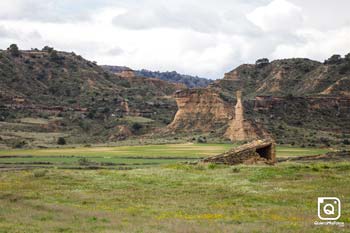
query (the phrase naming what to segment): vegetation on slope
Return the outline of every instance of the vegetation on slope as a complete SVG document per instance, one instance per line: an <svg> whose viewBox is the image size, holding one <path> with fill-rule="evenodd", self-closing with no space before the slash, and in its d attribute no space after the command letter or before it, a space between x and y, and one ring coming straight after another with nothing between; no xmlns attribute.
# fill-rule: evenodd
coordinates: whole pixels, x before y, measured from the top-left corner
<svg viewBox="0 0 350 233"><path fill-rule="evenodd" d="M287 59L277 60L270 62L266 59L260 59L254 64L245 64L238 67L225 75L224 79L216 81L212 86L220 88L226 92L233 93L240 89L250 97L260 95L286 96L290 95L299 96L319 95L324 96L350 96L350 53L343 58L338 55L334 55L323 63L302 58Z"/></svg>
<svg viewBox="0 0 350 233"><path fill-rule="evenodd" d="M49 137L52 144L56 143L59 137L68 137L67 143L79 142L84 143L123 139L132 135L141 135L150 131L155 128L164 126L170 122L176 110L176 105L171 95L178 89L177 85L160 80L137 77L124 77L105 71L94 62L88 61L73 53L59 52L47 46L41 50L20 51L16 45L11 45L7 51L0 51L0 119L1 123L0 138L0 144L19 146L28 145L35 140L29 134L34 133L58 134L54 137ZM136 122L124 117L129 115L143 117L148 121ZM45 119L47 123L20 122L25 118L38 119Z"/></svg>
<svg viewBox="0 0 350 233"><path fill-rule="evenodd" d="M178 83L186 85L189 88L201 87L205 87L212 83L213 81L209 79L199 77L195 76L186 75L177 73L176 71L168 72L151 71L144 69L140 70L133 71L138 75L137 76L149 78L156 78L161 80L168 81L174 83ZM130 68L121 66L101 66L106 70L115 73L119 73L125 71L132 71Z"/></svg>

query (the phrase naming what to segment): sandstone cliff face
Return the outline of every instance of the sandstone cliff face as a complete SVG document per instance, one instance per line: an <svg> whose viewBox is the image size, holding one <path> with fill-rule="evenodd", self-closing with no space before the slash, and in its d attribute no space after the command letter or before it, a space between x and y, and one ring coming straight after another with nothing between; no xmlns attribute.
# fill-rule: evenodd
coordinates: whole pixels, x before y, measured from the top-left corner
<svg viewBox="0 0 350 233"><path fill-rule="evenodd" d="M254 139L258 139L262 137L267 137L271 136L269 134L262 126L258 127L256 123L252 121L249 121L244 118L244 112L242 102L242 95L240 91L238 91L237 94L237 102L235 108L235 118L234 118L228 122L228 127L224 135L224 136L232 141L249 141Z"/></svg>
<svg viewBox="0 0 350 233"><path fill-rule="evenodd" d="M180 91L175 94L175 98L177 103L178 109L173 121L167 128L174 131L180 131L184 130L189 131L193 131L208 132L217 129L217 127L221 125L226 124L229 119L233 117L233 112L229 104L225 103L219 96L219 94L214 91L210 89L193 89L187 90Z"/></svg>
<svg viewBox="0 0 350 233"><path fill-rule="evenodd" d="M244 124L243 107L241 99L241 93L239 90L237 93L237 103L235 107L235 118L233 119L229 122L229 126L225 134L226 137L233 141L236 140L245 140L246 138L246 133L244 129Z"/></svg>
<svg viewBox="0 0 350 233"><path fill-rule="evenodd" d="M168 127L169 130L176 131L212 132L216 132L221 128L226 129L226 131L221 134L226 138L230 139L232 141L248 141L270 135L260 125L260 127L253 121L244 119L244 111L241 98L241 92L237 92L237 102L234 109L231 104L226 102L216 93L214 89L197 89L195 90L187 90L176 93L176 101L178 106L178 110L172 123Z"/></svg>

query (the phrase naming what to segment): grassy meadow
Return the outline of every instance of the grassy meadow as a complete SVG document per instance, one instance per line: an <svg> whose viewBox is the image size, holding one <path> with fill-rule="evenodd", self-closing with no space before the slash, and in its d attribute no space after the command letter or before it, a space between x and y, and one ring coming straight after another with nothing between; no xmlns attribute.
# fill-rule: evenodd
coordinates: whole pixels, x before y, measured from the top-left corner
<svg viewBox="0 0 350 233"><path fill-rule="evenodd" d="M146 145L140 146L94 147L61 148L45 149L36 149L0 150L0 163L4 166L13 167L26 166L30 165L38 167L48 167L57 166L67 168L79 167L80 165L91 166L101 166L105 168L123 168L169 164L181 162L186 162L197 161L198 159L222 153L236 146L232 144L192 144L189 143L185 144ZM277 146L277 156L281 157L310 155L314 155L326 153L329 149L306 148L302 148L282 146Z"/></svg>
<svg viewBox="0 0 350 233"><path fill-rule="evenodd" d="M344 201L341 221L350 222L350 204L344 200L350 196L348 185L350 181L350 163L305 165L284 163L274 166L237 166L187 165L175 164L124 171L116 170L63 170L59 169L0 172L0 232L343 232L349 231L349 227L316 227L312 223L317 220L317 196L336 196Z"/></svg>
<svg viewBox="0 0 350 233"><path fill-rule="evenodd" d="M208 164L189 165L180 162L187 161L195 161L200 158L221 153L235 146L230 144L171 144L124 147L95 147L17 150L0 150L0 166L5 170L0 171L0 233L5 232L346 232L350 230L348 223L350 219L350 203L346 201L350 195L350 162L328 162L306 163L285 162L274 165L231 166ZM336 196L342 200L342 217L338 221L346 222L344 228L333 226L314 226L314 221L318 221L317 212L317 199L321 196ZM277 150L277 157L287 157L327 153L327 149L298 148L279 146ZM83 169L93 165L116 169ZM39 167L36 169L28 169L28 164Z"/></svg>

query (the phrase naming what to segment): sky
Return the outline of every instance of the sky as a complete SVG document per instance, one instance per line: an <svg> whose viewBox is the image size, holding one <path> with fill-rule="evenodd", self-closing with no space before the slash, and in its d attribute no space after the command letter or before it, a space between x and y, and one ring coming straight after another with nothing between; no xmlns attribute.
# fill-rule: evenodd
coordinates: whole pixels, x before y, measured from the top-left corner
<svg viewBox="0 0 350 233"><path fill-rule="evenodd" d="M127 66L134 69L144 69L164 71L172 71L214 79L222 78L225 73L244 63L254 63L257 59L265 57L271 60L284 58L303 57L322 61L334 54L344 55L350 52L350 0L344 0L210 0L42 0L0 0L0 49L6 49L11 43L16 43L22 49L41 48L48 44L58 50L77 53L90 60L96 61L100 64Z"/></svg>

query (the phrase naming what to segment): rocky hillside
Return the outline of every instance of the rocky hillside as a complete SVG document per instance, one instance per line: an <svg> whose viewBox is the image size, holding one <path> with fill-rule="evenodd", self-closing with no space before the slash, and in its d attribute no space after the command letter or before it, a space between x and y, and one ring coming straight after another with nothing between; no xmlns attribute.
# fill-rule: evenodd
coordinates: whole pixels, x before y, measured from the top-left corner
<svg viewBox="0 0 350 233"><path fill-rule="evenodd" d="M88 61L73 53L60 52L48 47L42 50L20 51L14 46L11 50L0 51L0 118L1 122L0 143L15 143L20 131L32 130L48 133L62 133L73 142L90 141L95 142L99 140L104 141L113 140L119 137L120 126L133 134L138 135L151 131L154 127L162 127L170 122L176 111L176 104L171 95L177 90L185 87L157 79L139 77L133 74L126 76L114 74L106 71L93 62ZM47 122L44 124L32 124L32 122ZM28 143L35 140L31 138L27 138ZM29 117L31 123L26 122Z"/></svg>
<svg viewBox="0 0 350 233"><path fill-rule="evenodd" d="M270 62L266 59L258 60L256 64L250 64L242 65L225 75L223 79L216 81L207 88L180 92L176 95L179 111L168 129L172 131L181 131L191 128L191 132L202 132L210 135L214 133L231 139L240 138L250 140L252 135L256 135L258 129L265 129L280 143L312 145L319 144L325 145L334 144L347 144L350 136L350 56L344 58L333 56L323 63L306 59L292 59L278 60ZM237 122L235 111L237 106L236 91L243 91L244 119ZM236 125L245 125L243 137ZM191 115L192 110L198 108L203 110L199 114ZM227 116L219 119L216 114L211 113L216 112L215 108L219 108L221 116ZM206 122L220 122L220 127L215 126Z"/></svg>
<svg viewBox="0 0 350 233"><path fill-rule="evenodd" d="M249 96L265 95L282 96L294 95L295 96L312 96L316 95L325 96L350 96L350 58L340 58L335 61L331 58L323 63L306 59L290 59L278 60L270 62L266 61L262 63L259 59L256 64L248 64L242 65L225 75L223 79L215 82L212 86L217 87L226 92L234 92L240 89Z"/></svg>
<svg viewBox="0 0 350 233"><path fill-rule="evenodd" d="M345 57L333 56L323 63L306 59L290 59L271 61L262 58L254 64L241 65L207 87L187 89L183 83L173 83L154 78L141 77L139 73L126 67L114 67L111 72L73 53L59 52L48 46L41 50L21 51L13 44L8 50L0 51L0 147L9 146L19 148L28 146L45 146L60 143L101 143L121 141L130 138L140 140L147 135L151 137L188 138L193 139L196 133L209 138L225 138L232 141L243 141L263 137L272 137L280 144L298 144L306 146L321 145L345 145L350 143L350 54Z"/></svg>
<svg viewBox="0 0 350 233"><path fill-rule="evenodd" d="M156 71L156 72L143 69L142 70L138 70L134 71L137 76L149 78L155 78L166 81L174 83L183 84L185 85L189 88L202 87L206 87L213 82L212 80L204 78L199 78L201 77L180 74L174 71L170 72L162 72ZM115 73L119 73L127 71L132 71L130 68L121 66L103 66L104 69L111 72Z"/></svg>
<svg viewBox="0 0 350 233"><path fill-rule="evenodd" d="M103 102L110 106L116 105L119 99L126 99L132 104L137 104L138 101L152 101L156 97L171 95L179 86L158 80L144 78L135 76L125 77L107 72L94 63L86 60L72 53L58 52L54 51L21 51L19 56L14 56L6 51L0 51L0 81L1 101L7 103L13 101L13 97L23 98L25 102L33 104L40 104L51 106L59 104L68 107L83 107L104 106Z"/></svg>

